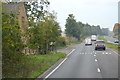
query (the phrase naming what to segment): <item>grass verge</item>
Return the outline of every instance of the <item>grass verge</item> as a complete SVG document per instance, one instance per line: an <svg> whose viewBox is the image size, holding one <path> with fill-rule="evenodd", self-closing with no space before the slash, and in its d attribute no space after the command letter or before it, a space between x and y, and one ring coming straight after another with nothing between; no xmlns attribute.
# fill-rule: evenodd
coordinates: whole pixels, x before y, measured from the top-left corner
<svg viewBox="0 0 120 80"><path fill-rule="evenodd" d="M59 52L56 52L52 53L44 55L23 55L19 54L18 56L22 58L21 59L17 61L17 58L15 62L13 62L7 61L9 62L5 65L7 66L4 66L4 70L2 71L4 71L3 76L4 74L3 78L35 78L42 74L44 72L54 64L60 59L65 57L66 55L66 54Z"/></svg>
<svg viewBox="0 0 120 80"><path fill-rule="evenodd" d="M99 36L98 39L100 40L104 40L106 42L108 41L103 37L105 36Z"/></svg>

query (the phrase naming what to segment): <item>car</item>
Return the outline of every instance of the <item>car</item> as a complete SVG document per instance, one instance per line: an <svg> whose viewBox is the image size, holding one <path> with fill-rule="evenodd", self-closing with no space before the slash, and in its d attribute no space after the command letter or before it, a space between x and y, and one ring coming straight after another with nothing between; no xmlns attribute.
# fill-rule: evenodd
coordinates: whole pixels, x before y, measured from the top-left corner
<svg viewBox="0 0 120 80"><path fill-rule="evenodd" d="M119 43L119 40L117 39L113 41L115 42L113 43Z"/></svg>
<svg viewBox="0 0 120 80"><path fill-rule="evenodd" d="M90 38L86 38L88 39L85 39L85 45L92 45L92 42Z"/></svg>
<svg viewBox="0 0 120 80"><path fill-rule="evenodd" d="M105 50L106 48L105 41L101 40L97 40L95 44L95 50L101 49Z"/></svg>
<svg viewBox="0 0 120 80"><path fill-rule="evenodd" d="M96 35L92 35L91 37L91 41L96 41L97 37Z"/></svg>

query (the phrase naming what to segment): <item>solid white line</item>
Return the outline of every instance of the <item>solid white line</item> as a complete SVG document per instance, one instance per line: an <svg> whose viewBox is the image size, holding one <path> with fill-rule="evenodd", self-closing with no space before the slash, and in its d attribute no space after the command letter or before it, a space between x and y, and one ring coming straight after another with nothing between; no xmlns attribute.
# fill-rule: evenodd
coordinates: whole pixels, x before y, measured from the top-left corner
<svg viewBox="0 0 120 80"><path fill-rule="evenodd" d="M119 56L120 56L119 53L118 53L115 51L110 49L111 51L115 53Z"/></svg>
<svg viewBox="0 0 120 80"><path fill-rule="evenodd" d="M67 56L67 57L75 51L75 49L73 49Z"/></svg>
<svg viewBox="0 0 120 80"><path fill-rule="evenodd" d="M100 72L101 72L100 68L97 68L97 71Z"/></svg>
<svg viewBox="0 0 120 80"><path fill-rule="evenodd" d="M65 58L53 71L48 74L45 78L47 78L57 70L67 59L68 58Z"/></svg>
<svg viewBox="0 0 120 80"><path fill-rule="evenodd" d="M57 70L67 59L66 57L56 68L45 77L45 80L47 78ZM67 56L68 57L71 53L72 55L73 50L74 52L75 50L74 48Z"/></svg>

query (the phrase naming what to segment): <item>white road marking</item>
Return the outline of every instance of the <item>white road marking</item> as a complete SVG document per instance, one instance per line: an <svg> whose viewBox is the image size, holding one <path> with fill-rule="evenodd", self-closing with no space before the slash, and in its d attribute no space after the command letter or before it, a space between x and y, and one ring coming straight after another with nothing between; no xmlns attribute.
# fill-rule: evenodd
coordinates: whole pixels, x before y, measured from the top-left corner
<svg viewBox="0 0 120 80"><path fill-rule="evenodd" d="M75 51L75 49L73 49L62 62L51 72L44 78L46 79L47 78L57 70L67 59L67 57L71 54L73 54L71 53Z"/></svg>
<svg viewBox="0 0 120 80"><path fill-rule="evenodd" d="M115 53L119 56L120 56L120 54L115 51L110 49L111 51Z"/></svg>
<svg viewBox="0 0 120 80"><path fill-rule="evenodd" d="M107 51L106 54L108 54Z"/></svg>
<svg viewBox="0 0 120 80"><path fill-rule="evenodd" d="M97 68L97 71L100 72L101 72L100 68Z"/></svg>
<svg viewBox="0 0 120 80"><path fill-rule="evenodd" d="M71 52L74 52L76 50L74 49L66 56L68 56L73 53Z"/></svg>
<svg viewBox="0 0 120 80"><path fill-rule="evenodd" d="M95 59L95 63L96 62L99 60Z"/></svg>
<svg viewBox="0 0 120 80"><path fill-rule="evenodd" d="M65 58L53 71L48 74L45 78L47 78L57 70L67 59L68 58Z"/></svg>
<svg viewBox="0 0 120 80"><path fill-rule="evenodd" d="M95 52L95 54L96 54L96 53Z"/></svg>
<svg viewBox="0 0 120 80"><path fill-rule="evenodd" d="M96 56L95 54L94 56Z"/></svg>
<svg viewBox="0 0 120 80"><path fill-rule="evenodd" d="M104 55L104 52L103 53Z"/></svg>
<svg viewBox="0 0 120 80"><path fill-rule="evenodd" d="M109 54L111 54L110 52Z"/></svg>

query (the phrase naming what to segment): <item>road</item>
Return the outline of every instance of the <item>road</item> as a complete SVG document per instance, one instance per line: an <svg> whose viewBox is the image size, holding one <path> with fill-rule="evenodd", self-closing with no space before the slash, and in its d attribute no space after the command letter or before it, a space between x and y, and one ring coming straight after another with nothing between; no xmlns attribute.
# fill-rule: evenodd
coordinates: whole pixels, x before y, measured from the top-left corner
<svg viewBox="0 0 120 80"><path fill-rule="evenodd" d="M94 41L92 46L85 46L83 41L83 43L79 44L63 49L60 50L60 52L67 52L65 53L69 54L62 64L58 66L55 70L48 75L47 78L118 78L118 57L119 57L117 53L116 52L112 50L107 48L105 51L96 51L95 52L94 47L95 46Z"/></svg>
<svg viewBox="0 0 120 80"><path fill-rule="evenodd" d="M115 43L113 42L117 39L109 36L104 36L105 39L109 42L114 44L118 44L119 43Z"/></svg>

